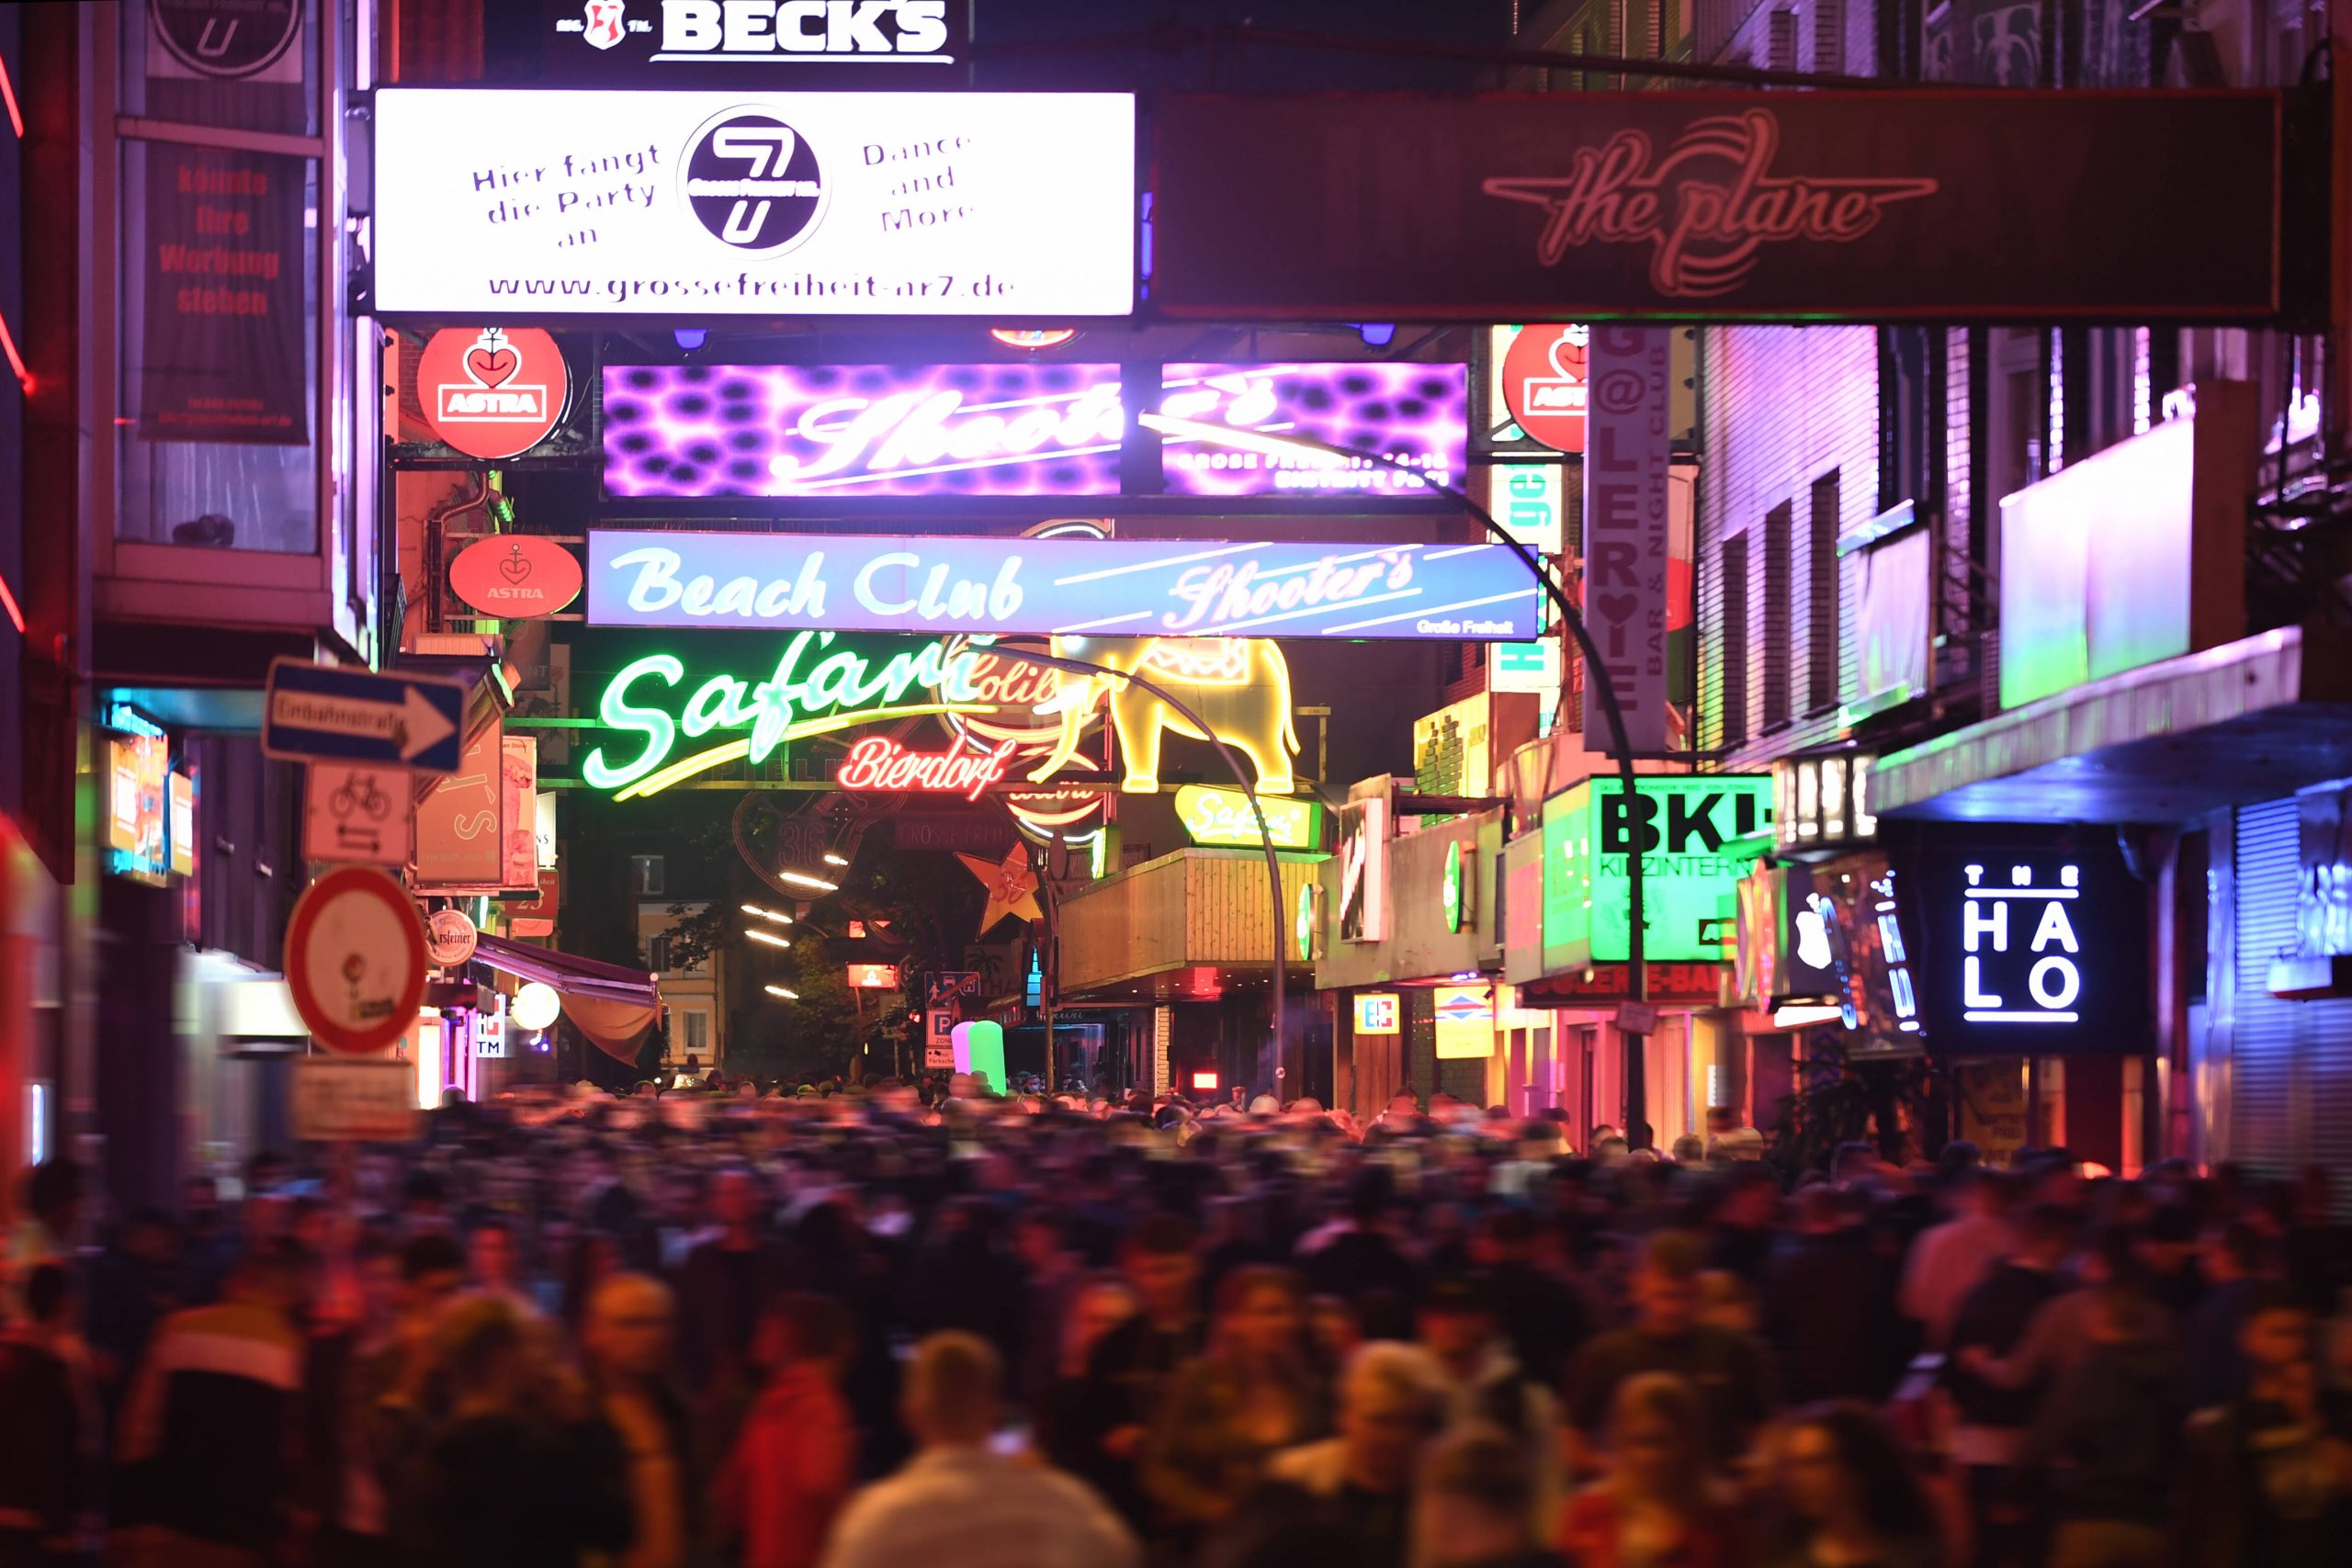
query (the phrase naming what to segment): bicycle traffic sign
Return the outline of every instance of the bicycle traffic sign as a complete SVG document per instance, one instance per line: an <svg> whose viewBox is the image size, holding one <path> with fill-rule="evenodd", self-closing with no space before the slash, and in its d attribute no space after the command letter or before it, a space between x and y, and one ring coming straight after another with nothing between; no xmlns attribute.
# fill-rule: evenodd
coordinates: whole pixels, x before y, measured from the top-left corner
<svg viewBox="0 0 2352 1568"><path fill-rule="evenodd" d="M412 858L415 805L410 773L402 768L317 762L309 765L302 852L311 861L402 866Z"/></svg>
<svg viewBox="0 0 2352 1568"><path fill-rule="evenodd" d="M297 760L373 764L437 774L455 773L460 761L465 691L458 682L439 678L315 664L280 658L269 669L262 737L263 750L269 756Z"/></svg>

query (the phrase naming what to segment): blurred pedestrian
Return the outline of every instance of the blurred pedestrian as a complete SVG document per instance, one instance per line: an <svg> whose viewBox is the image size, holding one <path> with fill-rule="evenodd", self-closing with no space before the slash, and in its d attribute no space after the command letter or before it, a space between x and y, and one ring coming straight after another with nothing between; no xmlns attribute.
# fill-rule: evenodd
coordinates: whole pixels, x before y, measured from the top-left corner
<svg viewBox="0 0 2352 1568"><path fill-rule="evenodd" d="M917 1455L900 1472L854 1495L838 1519L822 1562L829 1568L1135 1568L1142 1560L1136 1540L1099 1496L1069 1474L995 1453L990 1444L1001 1417L1001 1359L985 1341L965 1332L934 1335L919 1345L908 1379L903 1416L919 1446Z"/></svg>
<svg viewBox="0 0 2352 1568"><path fill-rule="evenodd" d="M763 1311L752 1349L763 1381L717 1483L718 1512L741 1542L741 1568L811 1568L818 1562L829 1529L854 1482L858 1437L836 1382L850 1343L846 1316L837 1301L806 1292L788 1292Z"/></svg>
<svg viewBox="0 0 2352 1568"><path fill-rule="evenodd" d="M1218 1289L1209 1352L1184 1366L1169 1383L1147 1451L1144 1479L1155 1510L1155 1526L1186 1542L1226 1516L1260 1483L1271 1455L1322 1436L1329 1424L1329 1394L1306 1349L1304 1303L1297 1277L1289 1269L1247 1265L1227 1275Z"/></svg>
<svg viewBox="0 0 2352 1568"><path fill-rule="evenodd" d="M1361 1529L1364 1538L1362 1561L1369 1568L1402 1568L1410 1544L1411 1482L1422 1448L1442 1421L1438 1370L1426 1352L1414 1346L1375 1339L1358 1348L1340 1379L1336 1437L1275 1455L1269 1467L1270 1478L1336 1505L1338 1513Z"/></svg>
<svg viewBox="0 0 2352 1568"><path fill-rule="evenodd" d="M1767 1539L1761 1568L1937 1568L1943 1556L1925 1496L1900 1450L1874 1416L1854 1405L1835 1405L1810 1410L1792 1422L1780 1438L1776 1490L1784 1516Z"/></svg>
<svg viewBox="0 0 2352 1568"><path fill-rule="evenodd" d="M1729 1568L1742 1561L1740 1522L1715 1478L1702 1439L1706 1421L1699 1394L1686 1381L1668 1373L1644 1373L1625 1381L1613 1398L1607 1433L1605 1474L1569 1499L1557 1533L1562 1551L1575 1568Z"/></svg>
<svg viewBox="0 0 2352 1568"><path fill-rule="evenodd" d="M231 1269L220 1304L176 1312L157 1327L124 1408L116 1438L122 1469L116 1497L122 1561L133 1568L259 1568L278 1551L293 1524L304 1345L292 1322L302 1261L279 1246L245 1253Z"/></svg>
<svg viewBox="0 0 2352 1568"><path fill-rule="evenodd" d="M35 1264L24 1279L22 1314L0 1333L0 1568L61 1568L77 1557L85 1511L96 1501L95 1449L98 1434L96 1403L86 1354L74 1331L70 1277L62 1264L51 1259Z"/></svg>
<svg viewBox="0 0 2352 1568"><path fill-rule="evenodd" d="M591 1302L582 1344L599 1411L616 1438L625 1459L633 1524L628 1544L617 1559L619 1568L684 1568L693 1548L695 1487L691 1472L692 1442L684 1408L668 1382L675 1314L673 1298L666 1286L649 1276L625 1272L604 1282Z"/></svg>
<svg viewBox="0 0 2352 1568"><path fill-rule="evenodd" d="M1527 1468L1523 1447L1514 1435L1485 1422L1471 1422L1457 1427L1436 1440L1422 1461L1414 1507L1416 1547L1412 1559L1419 1568L1567 1568L1564 1559L1541 1546L1530 1522L1535 1511L1536 1486Z"/></svg>
<svg viewBox="0 0 2352 1568"><path fill-rule="evenodd" d="M1775 1403L1769 1356L1755 1340L1699 1320L1701 1247L1688 1233L1662 1232L1648 1241L1631 1283L1635 1316L1633 1325L1589 1341L1572 1364L1567 1382L1566 1419L1578 1443L1580 1471L1593 1468L1588 1456L1603 1445L1605 1425L1621 1385L1644 1372L1671 1372L1702 1391L1706 1418L1704 1449L1717 1466L1727 1467L1747 1450Z"/></svg>

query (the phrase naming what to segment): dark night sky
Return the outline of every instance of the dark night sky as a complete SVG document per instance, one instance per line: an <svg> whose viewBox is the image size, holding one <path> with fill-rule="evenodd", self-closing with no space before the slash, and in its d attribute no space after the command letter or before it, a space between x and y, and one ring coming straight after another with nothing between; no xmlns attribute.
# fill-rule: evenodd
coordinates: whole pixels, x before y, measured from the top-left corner
<svg viewBox="0 0 2352 1568"><path fill-rule="evenodd" d="M1209 85L1207 52L1197 48L1169 56L1134 46L1016 58L986 58L990 49L1046 40L1072 40L1146 31L1166 22L1191 28L1250 23L1261 28L1393 39L1501 47L1510 41L1511 0L976 0L975 34L984 56L978 85L992 88L1204 89ZM1216 85L1222 90L1425 90L1476 86L1480 68L1403 55L1351 55L1257 46L1220 58Z"/></svg>

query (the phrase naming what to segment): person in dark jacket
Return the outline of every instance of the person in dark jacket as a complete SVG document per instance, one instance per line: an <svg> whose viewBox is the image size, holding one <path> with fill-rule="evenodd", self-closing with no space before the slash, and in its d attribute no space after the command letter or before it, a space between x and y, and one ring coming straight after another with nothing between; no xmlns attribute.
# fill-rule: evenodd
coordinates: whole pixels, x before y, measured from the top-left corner
<svg viewBox="0 0 2352 1568"><path fill-rule="evenodd" d="M129 1526L120 1541L122 1561L131 1564L263 1563L274 1553L289 1521L299 1454L304 1346L291 1321L299 1290L300 1260L276 1245L247 1252L232 1269L220 1304L177 1313L158 1326L124 1408L116 1438L123 1470L116 1494L116 1521Z"/></svg>
<svg viewBox="0 0 2352 1568"><path fill-rule="evenodd" d="M1900 1367L1894 1280L1862 1224L1861 1197L1855 1191L1823 1184L1807 1189L1797 1197L1798 1228L1768 1259L1760 1285L1763 1335L1776 1352L1785 1396L1794 1405L1848 1398L1872 1404L1884 1399Z"/></svg>
<svg viewBox="0 0 2352 1568"><path fill-rule="evenodd" d="M1143 1221L1126 1239L1123 1269L1135 1295L1138 1311L1102 1337L1088 1360L1086 1399L1073 1419L1075 1471L1133 1524L1148 1523L1150 1506L1140 1478L1147 1439L1157 1421L1169 1380L1205 1344L1205 1325L1198 1304L1199 1261L1193 1230L1181 1218L1162 1213Z"/></svg>
<svg viewBox="0 0 2352 1568"><path fill-rule="evenodd" d="M2240 1337L2249 1371L2245 1394L2223 1407L2199 1413L2188 1433L2195 1461L2183 1470L2194 1492L2186 1561L2201 1568L2318 1568L2341 1562L2352 1524L2352 1448L2346 1433L2332 1427L2323 1401L2313 1343L2313 1317L2290 1285L2269 1286L2248 1303Z"/></svg>
<svg viewBox="0 0 2352 1568"><path fill-rule="evenodd" d="M750 1346L762 1314L795 1280L797 1270L785 1243L768 1233L765 1198L756 1173L740 1167L719 1171L710 1186L710 1208L717 1233L688 1251L677 1282L679 1337L688 1391L715 1445L730 1438L755 1383L749 1365Z"/></svg>
<svg viewBox="0 0 2352 1568"><path fill-rule="evenodd" d="M414 1568L577 1568L587 1552L615 1552L631 1540L631 1514L622 1451L610 1427L588 1417L585 1394L539 1361L523 1317L509 1302L479 1296L454 1309L435 1333L417 1382L418 1413L426 1435L397 1482L392 1514L403 1563Z"/></svg>
<svg viewBox="0 0 2352 1568"><path fill-rule="evenodd" d="M1391 1176L1384 1168L1369 1168L1359 1174L1349 1190L1347 1222L1323 1237L1311 1236L1302 1243L1300 1263L1310 1294L1338 1296L1356 1304L1365 1314L1365 1332L1370 1338L1409 1339L1419 1282L1419 1270L1385 1228L1394 1197Z"/></svg>
<svg viewBox="0 0 2352 1568"><path fill-rule="evenodd" d="M2135 1284L2115 1280L2098 1289L2091 1312L2089 1349L2084 1359L2064 1373L2043 1404L2026 1455L2030 1462L2052 1465L2052 1532L2045 1568L2164 1568L2172 1560L2168 1524L2184 1416L2181 1361L2164 1318Z"/></svg>
<svg viewBox="0 0 2352 1568"><path fill-rule="evenodd" d="M2037 1513L2022 1462L2025 1444L2044 1386L2040 1380L2016 1389L1996 1383L1973 1370L1980 1356L2007 1357L2023 1340L2037 1312L2066 1288L2060 1273L2075 1233L2072 1216L2054 1204L2035 1204L2022 1217L2018 1250L1997 1265L1967 1294L1953 1323L1944 1379L1957 1412L1951 1454L1965 1472L1977 1529L1977 1568L2006 1568L2031 1562Z"/></svg>
<svg viewBox="0 0 2352 1568"><path fill-rule="evenodd" d="M2244 1394L2248 1370L2238 1342L2247 1306L2265 1291L2268 1251L2259 1233L2245 1221L2237 1219L2205 1238L2204 1270L2211 1284L2182 1323L2181 1341L2187 1359L2187 1393L2192 1410L2220 1406Z"/></svg>
<svg viewBox="0 0 2352 1568"><path fill-rule="evenodd" d="M35 1266L25 1282L25 1319L0 1337L0 1568L47 1568L71 1562L83 1508L91 1501L92 1402L88 1373L72 1333L69 1280L63 1267L52 1261Z"/></svg>

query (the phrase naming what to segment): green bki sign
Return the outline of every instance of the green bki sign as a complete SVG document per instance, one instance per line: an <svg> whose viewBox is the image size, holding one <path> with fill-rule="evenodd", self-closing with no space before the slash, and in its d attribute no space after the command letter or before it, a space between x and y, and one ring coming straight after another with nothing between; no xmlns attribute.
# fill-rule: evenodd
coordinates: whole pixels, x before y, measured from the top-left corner
<svg viewBox="0 0 2352 1568"><path fill-rule="evenodd" d="M1649 962L1721 962L1728 959L1736 925L1737 882L1770 847L1772 786L1769 775L1642 776L1630 804L1616 777L1594 778L1545 801L1543 818L1543 961L1546 974L1628 960L1630 890L1627 875L1628 855L1640 852L1645 881L1645 957Z"/></svg>

